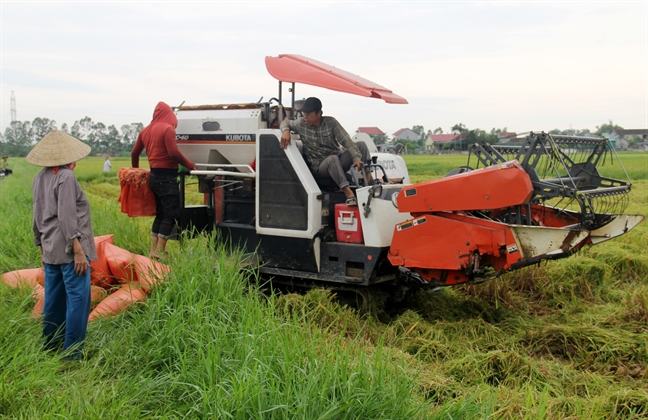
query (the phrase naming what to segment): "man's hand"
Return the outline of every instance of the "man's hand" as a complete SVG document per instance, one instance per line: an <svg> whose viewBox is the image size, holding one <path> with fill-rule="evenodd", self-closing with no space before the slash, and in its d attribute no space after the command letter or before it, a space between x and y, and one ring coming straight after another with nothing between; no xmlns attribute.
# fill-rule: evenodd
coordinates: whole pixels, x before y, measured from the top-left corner
<svg viewBox="0 0 648 420"><path fill-rule="evenodd" d="M83 275L86 271L88 267L88 263L86 255L79 241L76 237L73 241L74 259L74 267L75 273L79 276Z"/></svg>
<svg viewBox="0 0 648 420"><path fill-rule="evenodd" d="M285 130L282 132L281 141L281 145L283 149L287 148L287 147L291 142L291 135L290 130Z"/></svg>
<svg viewBox="0 0 648 420"><path fill-rule="evenodd" d="M84 254L83 252L79 254L75 253L74 256L74 267L75 273L79 276L83 275L86 272L88 264L85 253Z"/></svg>
<svg viewBox="0 0 648 420"><path fill-rule="evenodd" d="M363 168L363 164L361 160L359 159L355 159L353 163L353 165L358 171L362 171Z"/></svg>

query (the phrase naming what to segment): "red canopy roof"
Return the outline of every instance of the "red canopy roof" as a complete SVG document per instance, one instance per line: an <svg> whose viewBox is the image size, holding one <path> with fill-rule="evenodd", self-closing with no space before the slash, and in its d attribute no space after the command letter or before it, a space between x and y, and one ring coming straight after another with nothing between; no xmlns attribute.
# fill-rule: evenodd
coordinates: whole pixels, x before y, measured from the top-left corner
<svg viewBox="0 0 648 420"><path fill-rule="evenodd" d="M275 78L281 81L307 84L352 94L383 99L386 103L403 104L408 103L406 99L394 93L390 90L382 86L356 75L318 61L301 55L281 54L277 57L266 56L265 61L268 72Z"/></svg>

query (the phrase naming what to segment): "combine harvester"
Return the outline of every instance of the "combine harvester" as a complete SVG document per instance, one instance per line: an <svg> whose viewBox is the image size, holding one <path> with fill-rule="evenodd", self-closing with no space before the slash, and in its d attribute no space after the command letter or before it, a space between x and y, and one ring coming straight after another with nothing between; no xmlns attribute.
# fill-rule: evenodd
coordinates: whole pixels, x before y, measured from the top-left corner
<svg viewBox="0 0 648 420"><path fill-rule="evenodd" d="M264 60L269 73L279 81L279 95L266 102L177 107L177 140L180 150L197 164L198 169L190 173L199 179L199 189L205 196L205 205L185 206L185 176L182 182L183 210L180 222L182 229L215 230L223 238L256 255L260 272L276 281L304 287L325 286L340 290L386 289L391 292L421 287L436 287L476 282L544 260L567 257L587 245L595 245L626 233L642 221L643 216L623 214L631 187L630 182L600 176L599 169L614 153L605 139L530 133L517 148L473 144L468 164L444 178L415 184L397 184L393 181L408 178L407 174L388 174L380 163L401 157L387 154L376 156L368 163L378 182L367 186L359 176L352 179L359 207L346 208L343 195L329 179L315 179L301 154L297 135L286 150L281 149L279 123L284 117L297 118L301 101L295 101L295 83L302 83L400 104L408 102L384 87L335 67L298 55L281 55ZM284 106L283 83L290 83L290 106Z"/></svg>

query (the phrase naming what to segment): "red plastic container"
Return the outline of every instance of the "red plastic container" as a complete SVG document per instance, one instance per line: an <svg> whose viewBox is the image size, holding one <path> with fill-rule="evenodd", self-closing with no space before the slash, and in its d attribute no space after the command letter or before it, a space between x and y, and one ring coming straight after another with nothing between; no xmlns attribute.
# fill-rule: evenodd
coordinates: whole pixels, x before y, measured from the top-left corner
<svg viewBox="0 0 648 420"><path fill-rule="evenodd" d="M341 203L335 205L335 224L337 241L349 243L363 243L363 236L359 210L360 209L356 206L351 207Z"/></svg>

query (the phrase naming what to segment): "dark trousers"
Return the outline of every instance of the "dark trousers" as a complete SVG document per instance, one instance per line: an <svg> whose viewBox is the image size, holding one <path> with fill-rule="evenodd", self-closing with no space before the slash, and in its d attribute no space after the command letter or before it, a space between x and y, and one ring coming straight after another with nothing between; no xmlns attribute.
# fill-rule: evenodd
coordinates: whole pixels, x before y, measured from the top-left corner
<svg viewBox="0 0 648 420"><path fill-rule="evenodd" d="M346 188L349 184L345 174L351 167L353 163L353 157L349 151L345 149L345 151L336 155L329 156L320 163L317 169L317 175L321 177L327 176L333 179L333 180L340 189ZM361 159L364 164L371 158L368 148L364 142L357 142L356 144L361 154Z"/></svg>
<svg viewBox="0 0 648 420"><path fill-rule="evenodd" d="M72 353L67 357L76 359L81 357L81 347L86 335L88 319L90 308L90 265L82 276L78 276L74 270L74 262L60 265L52 264L45 264L45 299L43 317L43 332L46 348L52 350L66 350L71 348Z"/></svg>
<svg viewBox="0 0 648 420"><path fill-rule="evenodd" d="M149 181L150 187L156 198L156 216L153 222L152 229L152 234L164 239L175 239L177 236L177 229L176 225L180 212L180 197L179 184L177 178L177 170L173 169L152 169L150 175Z"/></svg>

